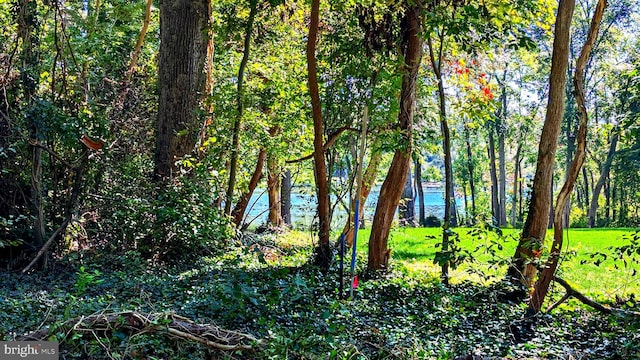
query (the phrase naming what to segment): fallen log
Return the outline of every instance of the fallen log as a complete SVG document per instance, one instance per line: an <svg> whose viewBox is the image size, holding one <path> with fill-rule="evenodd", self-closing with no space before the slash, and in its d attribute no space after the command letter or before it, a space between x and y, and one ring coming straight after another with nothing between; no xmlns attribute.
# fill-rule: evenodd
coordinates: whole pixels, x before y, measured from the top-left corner
<svg viewBox="0 0 640 360"><path fill-rule="evenodd" d="M126 330L133 336L146 333L163 332L174 338L197 342L212 349L227 351L233 351L238 350L251 351L263 345L264 341L256 338L249 334L224 329L212 324L198 324L187 318L178 315L172 312L146 314L132 311L112 313L103 313L69 319L55 329L68 335L72 332L104 332L118 330ZM50 328L44 328L16 338L17 341L33 341L49 339Z"/></svg>
<svg viewBox="0 0 640 360"><path fill-rule="evenodd" d="M628 310L612 308L601 304L589 298L574 288L565 280L554 275L553 281L565 288L566 292L562 298L550 306L547 310L548 313L570 298L573 297L582 303L591 307L605 314L624 315L636 317L640 317L640 312L637 312Z"/></svg>

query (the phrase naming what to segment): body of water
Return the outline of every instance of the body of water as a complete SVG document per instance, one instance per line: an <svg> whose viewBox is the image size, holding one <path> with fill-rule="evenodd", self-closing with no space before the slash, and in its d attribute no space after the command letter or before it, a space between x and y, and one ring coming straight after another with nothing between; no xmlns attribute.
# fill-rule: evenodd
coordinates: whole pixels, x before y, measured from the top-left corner
<svg viewBox="0 0 640 360"><path fill-rule="evenodd" d="M316 197L314 193L314 188L309 187L304 189L294 188L291 201L292 205L291 213L292 217L292 224L298 228L304 228L310 225L316 213ZM268 211L268 197L265 189L257 189L251 199L247 213L246 222L251 224L251 226L257 226L263 224L267 221ZM442 219L444 214L444 187L436 187L432 186L424 186L425 216L432 215ZM376 186L371 192L365 204L365 210L364 212L365 222L370 224L373 217L378 199L380 187ZM332 227L337 228L343 226L346 220L346 211L344 205L338 204L335 208L334 215L332 221ZM415 212L417 217L419 211L417 198L415 204ZM461 199L456 199L458 208L463 205ZM344 198L344 204L347 205L349 200ZM332 198L332 205L336 199Z"/></svg>

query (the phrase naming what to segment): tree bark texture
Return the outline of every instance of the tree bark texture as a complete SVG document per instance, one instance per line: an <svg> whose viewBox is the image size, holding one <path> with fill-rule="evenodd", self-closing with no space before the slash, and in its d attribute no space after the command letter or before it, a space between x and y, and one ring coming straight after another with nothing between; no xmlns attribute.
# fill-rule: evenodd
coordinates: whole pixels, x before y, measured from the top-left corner
<svg viewBox="0 0 640 360"><path fill-rule="evenodd" d="M232 134L231 157L229 169L229 178L225 203L225 213L230 214L237 174L237 165L240 148L239 144L241 128L241 124L244 111L244 80L246 68L250 54L251 44L251 40L254 22L257 11L257 0L251 0L249 19L247 21L245 29L245 34L243 52L243 56L239 67L238 74L236 97L237 112L234 120L234 124Z"/></svg>
<svg viewBox="0 0 640 360"><path fill-rule="evenodd" d="M412 135L417 85L417 78L421 62L423 41L420 37L421 27L421 1L415 1L405 9L404 20L406 27L403 35L403 57L405 62L402 77L402 85L400 97L400 111L398 117L399 127L403 135L403 140L396 151L386 177L382 185L374 217L369 241L368 256L368 271L377 271L387 267L389 255L387 247L389 232L402 192L403 187L397 185L405 183L410 165L413 142Z"/></svg>
<svg viewBox="0 0 640 360"><path fill-rule="evenodd" d="M530 308L534 313L540 312L551 282L554 278L563 245L563 234L564 210L579 175L586 156L586 144L588 120L584 90L584 76L586 64L597 37L604 10L607 4L606 0L599 0L591 22L587 38L576 64L574 79L574 85L579 116L579 125L574 158L567 174L567 178L556 200L556 209L554 219L554 238L548 259L531 295Z"/></svg>
<svg viewBox="0 0 640 360"><path fill-rule="evenodd" d="M519 243L513 258L513 263L508 272L509 277L520 279L527 288L531 286L537 274L537 267L530 261L540 257L540 251L543 245L549 223L550 197L555 157L564 108L565 87L566 83L569 49L570 29L576 0L560 0L558 7L555 25L550 83L547 110L539 145L537 162L528 214Z"/></svg>
<svg viewBox="0 0 640 360"><path fill-rule="evenodd" d="M175 177L176 168L175 162L182 157L191 153L198 139L199 121L195 113L201 102L206 78L204 69L207 46L206 37L209 19L209 0L160 0L160 33L159 68L159 96L156 144L154 158L155 164L154 175L158 179Z"/></svg>
<svg viewBox="0 0 640 360"><path fill-rule="evenodd" d="M602 166L600 176L592 192L592 197L590 203L588 214L588 227L593 228L596 224L596 217L598 206L598 199L601 191L609 174L610 170L616 151L617 144L619 136L619 132L615 132L612 136L610 143L609 150L605 161Z"/></svg>
<svg viewBox="0 0 640 360"><path fill-rule="evenodd" d="M267 178L267 188L269 207L268 222L272 225L278 227L282 226L283 220L281 210L281 196L280 192L281 188L281 172L275 155L271 154L267 160L268 175Z"/></svg>
<svg viewBox="0 0 640 360"><path fill-rule="evenodd" d="M317 62L315 53L318 34L320 0L312 0L310 21L306 53L307 57L308 77L309 92L311 97L314 134L314 151L313 155L314 163L314 174L316 185L318 208L319 225L318 230L319 242L316 251L315 264L328 271L332 255L330 245L330 221L329 216L330 206L328 177L323 145L323 124L318 82L317 75Z"/></svg>
<svg viewBox="0 0 640 360"><path fill-rule="evenodd" d="M412 173L410 165L402 193L401 198L399 212L399 224L402 226L415 226L415 206L413 186L413 178Z"/></svg>
<svg viewBox="0 0 640 360"><path fill-rule="evenodd" d="M289 169L285 170L282 178L281 187L281 212L284 224L290 227L292 225L291 216L291 191L292 187L291 178L291 173Z"/></svg>

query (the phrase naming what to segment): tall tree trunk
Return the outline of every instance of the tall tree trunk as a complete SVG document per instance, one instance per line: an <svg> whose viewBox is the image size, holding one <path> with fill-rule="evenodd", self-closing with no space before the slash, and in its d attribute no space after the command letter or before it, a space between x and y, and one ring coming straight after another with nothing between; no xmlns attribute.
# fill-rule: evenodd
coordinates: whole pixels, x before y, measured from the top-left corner
<svg viewBox="0 0 640 360"><path fill-rule="evenodd" d="M415 207L413 185L413 178L410 165L409 167L407 175L401 197L399 212L399 222L401 226L415 226Z"/></svg>
<svg viewBox="0 0 640 360"><path fill-rule="evenodd" d="M449 253L450 242L449 238L450 228L457 225L455 206L455 199L453 191L453 177L451 145L450 133L446 111L446 100L442 72L444 37L441 33L438 52L436 54L431 37L427 37L430 58L433 70L437 80L438 86L439 113L440 125L443 138L443 146L445 173L445 207L443 223L443 232L441 250L443 254ZM448 260L441 263L442 273L442 280L445 285L448 285L450 263Z"/></svg>
<svg viewBox="0 0 640 360"><path fill-rule="evenodd" d="M472 152L472 148L470 140L470 133L469 129L466 125L464 129L466 147L467 155L467 165L469 180L471 200L471 212L470 216L471 224L475 224L477 211L476 210L475 189L474 170L474 166Z"/></svg>
<svg viewBox="0 0 640 360"><path fill-rule="evenodd" d="M554 179L552 174L551 183L551 189L548 195L549 199L550 209L549 207L548 220L548 224L547 228L552 230L553 226L554 212L555 208L553 204L554 186Z"/></svg>
<svg viewBox="0 0 640 360"><path fill-rule="evenodd" d="M605 202L605 218L609 223L610 221L611 200L610 198L610 186L611 182L609 177L607 177L604 188Z"/></svg>
<svg viewBox="0 0 640 360"><path fill-rule="evenodd" d="M320 0L312 0L311 7L311 13L306 53L307 55L309 93L311 97L313 121L314 133L314 151L313 155L314 163L314 174L316 185L318 208L319 225L318 230L319 241L316 251L315 264L328 271L332 255L330 245L330 224L329 213L330 207L328 178L323 146L323 129L322 112L319 94L319 89L317 75L317 61L315 55L319 21L319 10Z"/></svg>
<svg viewBox="0 0 640 360"><path fill-rule="evenodd" d="M405 62L403 69L402 86L400 97L400 111L398 117L399 129L403 135L402 141L395 153L386 178L382 185L374 217L369 241L368 258L368 271L376 271L384 268L388 265L389 251L387 245L390 228L402 193L402 187L396 185L405 183L411 160L411 154L413 143L412 133L418 74L422 57L422 50L423 42L420 37L421 27L421 19L422 1L416 1L407 7L403 21L406 25L403 35L403 58Z"/></svg>
<svg viewBox="0 0 640 360"><path fill-rule="evenodd" d="M23 92L26 116L28 122L30 138L35 141L41 141L41 126L34 116L35 115L31 109L40 77L39 52L40 41L39 36L39 21L37 17L37 1L21 0L18 3L18 36L22 43L20 80ZM43 179L42 172L43 161L41 148L33 145L30 147L31 167L31 178L30 197L32 214L34 218L33 227L33 240L32 244L35 248L39 248L44 244L45 234L44 196L42 183Z"/></svg>
<svg viewBox="0 0 640 360"><path fill-rule="evenodd" d="M536 266L527 260L533 258L539 258L541 249L545 238L549 221L550 199L551 185L553 174L553 168L564 107L564 100L568 61L570 32L571 22L575 5L575 0L560 0L559 2L555 26L549 94L546 116L539 145L538 156L528 215L519 243L513 258L513 263L508 272L509 277L520 279L527 288L531 286L537 274Z"/></svg>
<svg viewBox="0 0 640 360"><path fill-rule="evenodd" d="M580 117L575 157L569 170L567 179L558 196L554 221L554 238L549 257L531 296L530 309L533 313L538 313L541 309L559 261L563 242L563 209L570 196L583 164L586 154L586 144L588 117L585 103L584 86L584 69L598 33L600 24L606 4L606 0L599 0L591 22L587 39L583 47L576 65L574 80L574 84Z"/></svg>
<svg viewBox="0 0 640 360"><path fill-rule="evenodd" d="M502 109L499 116L496 128L498 137L498 151L499 173L498 183L499 201L499 211L498 226L506 226L507 223L506 218L506 172L505 137L507 113L507 88L506 81L507 69L505 69L503 75L502 84L501 105Z"/></svg>
<svg viewBox="0 0 640 360"><path fill-rule="evenodd" d="M415 181L417 193L418 202L419 206L419 217L418 222L420 226L425 226L426 222L425 206L424 201L424 191L422 183L422 175L421 162L419 158L415 157L414 161L415 175Z"/></svg>
<svg viewBox="0 0 640 360"><path fill-rule="evenodd" d="M583 208L584 210L588 215L589 210L589 203L590 199L589 192L589 184L586 167L583 167L582 170L583 183L584 189L583 188L584 194L584 199Z"/></svg>
<svg viewBox="0 0 640 360"><path fill-rule="evenodd" d="M489 142L488 151L490 171L491 185L491 197L492 221L494 225L499 225L500 213L500 209L498 189L498 182L496 165L495 146L494 129L492 125L489 131Z"/></svg>
<svg viewBox="0 0 640 360"><path fill-rule="evenodd" d="M511 214L511 226L515 228L517 224L518 204L518 199L519 195L518 188L521 183L521 179L519 178L520 166L520 159L522 148L522 144L518 144L518 145L514 159L513 185L512 211Z"/></svg>
<svg viewBox="0 0 640 360"><path fill-rule="evenodd" d="M286 169L283 174L281 186L281 212L284 224L291 227L292 223L291 216L291 191L292 187L291 180L291 173L289 169Z"/></svg>
<svg viewBox="0 0 640 360"><path fill-rule="evenodd" d="M618 132L614 130L615 132L612 136L607 157L602 167L601 171L600 176L593 190L588 213L588 226L591 228L595 227L596 221L596 217L598 206L598 198L607 177L608 177L614 156L615 156L617 144L619 136Z"/></svg>
<svg viewBox="0 0 640 360"><path fill-rule="evenodd" d="M519 163L518 170L519 170L518 177L521 181L519 186L518 207L518 222L522 222L524 214L523 212L524 196L524 184L525 186L522 170L523 166Z"/></svg>
<svg viewBox="0 0 640 360"><path fill-rule="evenodd" d="M154 159L155 163L154 176L159 180L172 177L176 172L176 161L193 150L198 138L199 122L195 111L201 103L206 77L204 69L207 46L206 36L209 22L209 0L160 0L160 20L159 83L158 119Z"/></svg>
<svg viewBox="0 0 640 360"><path fill-rule="evenodd" d="M280 196L281 184L281 172L276 159L274 155L269 155L267 161L268 170L267 187L269 209L268 222L275 227L279 227L283 225L283 220L281 210L281 200Z"/></svg>
<svg viewBox="0 0 640 360"><path fill-rule="evenodd" d="M237 89L236 94L237 110L232 133L231 158L229 168L229 178L225 202L225 213L230 215L237 173L237 165L240 148L239 144L241 128L241 124L244 111L244 78L246 68L250 54L251 44L251 40L254 22L257 11L257 0L250 0L250 13L246 25L243 52L243 56L238 70Z"/></svg>

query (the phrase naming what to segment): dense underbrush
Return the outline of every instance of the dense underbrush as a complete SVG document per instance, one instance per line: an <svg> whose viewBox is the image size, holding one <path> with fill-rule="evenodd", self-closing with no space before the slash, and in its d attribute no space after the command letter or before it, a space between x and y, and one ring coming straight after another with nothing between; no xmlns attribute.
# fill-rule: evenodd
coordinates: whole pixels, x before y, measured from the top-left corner
<svg viewBox="0 0 640 360"><path fill-rule="evenodd" d="M524 305L504 300L504 287L498 283L487 287L468 282L446 288L429 275L419 276L396 265L387 275L373 280L361 281L353 299L339 299L337 270L325 275L307 264L312 248L301 241L284 243L271 236L245 238L243 244L217 257L196 257L178 264L155 265L133 253L118 257L97 253L89 256L76 253L59 262L47 272L24 275L16 273L0 273L0 340L8 340L43 327L50 327L50 339L61 341L61 359L264 359L378 359L395 358L418 359L493 358L522 359L528 358L625 359L640 357L640 324L631 318L607 317L570 303L531 322L523 321ZM120 331L63 331L59 325L68 319L100 313L117 311L172 312L200 323L214 323L221 327L245 332L266 340L264 346L252 352L219 352L188 341L174 339L161 332L131 335ZM638 310L639 304L629 301L622 305Z"/></svg>

